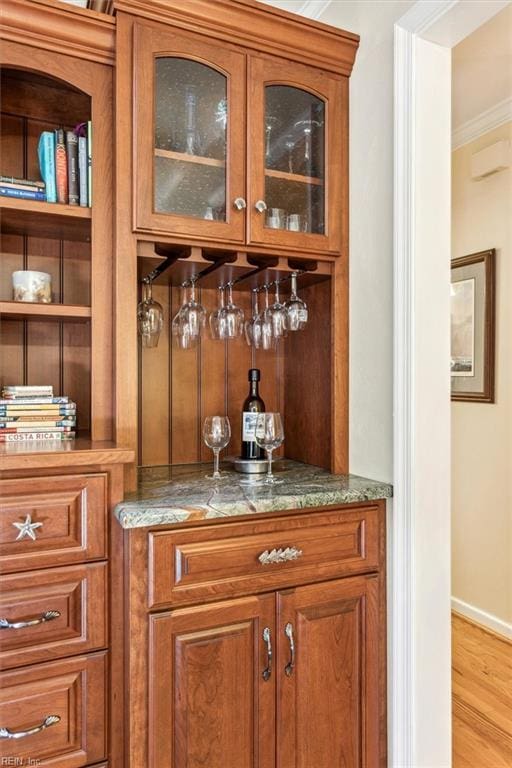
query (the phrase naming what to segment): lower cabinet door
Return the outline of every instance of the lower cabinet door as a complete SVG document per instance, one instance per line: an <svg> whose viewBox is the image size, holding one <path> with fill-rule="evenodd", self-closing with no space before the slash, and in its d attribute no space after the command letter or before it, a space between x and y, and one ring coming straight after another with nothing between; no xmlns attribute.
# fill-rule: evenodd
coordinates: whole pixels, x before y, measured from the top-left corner
<svg viewBox="0 0 512 768"><path fill-rule="evenodd" d="M278 635L277 674L277 768L376 768L380 765L379 750L381 719L379 695L383 694L379 672L379 582L377 576L351 578L304 587L278 594L277 628Z"/></svg>
<svg viewBox="0 0 512 768"><path fill-rule="evenodd" d="M148 765L161 768L272 768L275 764L275 684L276 674L271 653L274 649L275 594L250 597L188 609L180 609L150 617L149 720L149 746Z"/></svg>

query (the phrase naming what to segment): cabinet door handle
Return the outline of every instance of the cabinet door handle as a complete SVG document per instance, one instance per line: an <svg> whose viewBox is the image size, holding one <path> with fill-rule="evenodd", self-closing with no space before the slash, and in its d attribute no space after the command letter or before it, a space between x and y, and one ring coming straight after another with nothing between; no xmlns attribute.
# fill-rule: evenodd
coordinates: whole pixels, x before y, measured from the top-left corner
<svg viewBox="0 0 512 768"><path fill-rule="evenodd" d="M39 733L51 726L60 722L61 718L57 715L50 715L45 718L45 720L39 725L28 729L24 731L12 731L7 728L0 728L0 739L19 739Z"/></svg>
<svg viewBox="0 0 512 768"><path fill-rule="evenodd" d="M271 632L269 627L265 627L262 634L263 639L266 644L267 661L267 665L262 674L263 679L266 681L270 679L272 671L272 662L273 654L271 642Z"/></svg>
<svg viewBox="0 0 512 768"><path fill-rule="evenodd" d="M267 209L267 205L265 201L263 200L257 200L255 204L255 209L260 213L264 213Z"/></svg>
<svg viewBox="0 0 512 768"><path fill-rule="evenodd" d="M285 627L285 634L289 641L290 651L290 658L289 662L285 665L285 674L289 677L292 673L295 666L295 648L293 632L293 627L291 623L287 623Z"/></svg>
<svg viewBox="0 0 512 768"><path fill-rule="evenodd" d="M262 565L277 564L284 562L296 560L302 556L303 551L294 546L290 547L268 550L266 550L259 555L258 560Z"/></svg>
<svg viewBox="0 0 512 768"><path fill-rule="evenodd" d="M60 612L56 610L49 610L40 616L34 618L16 622L17 621L12 622L6 618L0 618L0 629L21 629L38 625L55 619L60 617Z"/></svg>
<svg viewBox="0 0 512 768"><path fill-rule="evenodd" d="M246 209L247 205L245 199L241 197L238 197L234 199L233 204L235 209L239 211Z"/></svg>

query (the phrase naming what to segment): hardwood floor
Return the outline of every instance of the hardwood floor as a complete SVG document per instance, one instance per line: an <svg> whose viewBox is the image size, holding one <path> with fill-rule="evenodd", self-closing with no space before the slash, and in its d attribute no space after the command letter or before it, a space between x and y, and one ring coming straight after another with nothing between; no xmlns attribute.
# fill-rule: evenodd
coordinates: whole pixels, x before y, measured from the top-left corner
<svg viewBox="0 0 512 768"><path fill-rule="evenodd" d="M452 619L453 751L453 768L512 768L512 642L454 613Z"/></svg>

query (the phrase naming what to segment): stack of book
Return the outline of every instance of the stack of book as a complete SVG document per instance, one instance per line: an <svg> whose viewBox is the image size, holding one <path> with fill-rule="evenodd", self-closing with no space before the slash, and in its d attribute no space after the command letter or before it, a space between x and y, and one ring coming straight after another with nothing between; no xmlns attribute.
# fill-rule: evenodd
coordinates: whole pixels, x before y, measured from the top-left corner
<svg viewBox="0 0 512 768"><path fill-rule="evenodd" d="M92 127L90 122L77 124L74 130L67 130L60 128L54 131L45 131L41 133L38 145L38 152L40 172L45 183L46 201L50 203L60 203L88 207L92 206Z"/></svg>
<svg viewBox="0 0 512 768"><path fill-rule="evenodd" d="M75 438L76 416L76 404L70 401L68 397L53 397L53 386L4 386L1 391L0 408L0 442L17 443L33 441L62 440Z"/></svg>
<svg viewBox="0 0 512 768"><path fill-rule="evenodd" d="M39 200L46 201L45 183L41 181L37 181L9 176L0 175L0 195L25 199Z"/></svg>

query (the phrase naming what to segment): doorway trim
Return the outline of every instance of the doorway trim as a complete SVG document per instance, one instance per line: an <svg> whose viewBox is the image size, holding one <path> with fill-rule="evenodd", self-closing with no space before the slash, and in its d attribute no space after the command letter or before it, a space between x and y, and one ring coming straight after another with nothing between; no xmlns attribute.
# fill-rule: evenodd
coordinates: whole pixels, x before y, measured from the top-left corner
<svg viewBox="0 0 512 768"><path fill-rule="evenodd" d="M390 531L389 562L390 599L389 604L389 765L395 768L447 768L451 765L450 596L450 483L449 352L449 279L450 225L441 209L443 201L449 210L450 190L451 119L449 97L451 86L451 48L505 7L511 0L418 0L395 25L394 164L394 494ZM440 173L435 197L428 168L423 167L432 158ZM431 386L425 386L422 367L425 351L432 374ZM443 316L433 323L426 310L430 300ZM432 264L425 265L425 239L429 242ZM425 121L434 114L431 131L425 130ZM432 280L429 286L423 278L431 267ZM440 213L442 219L438 231L431 231Z"/></svg>

